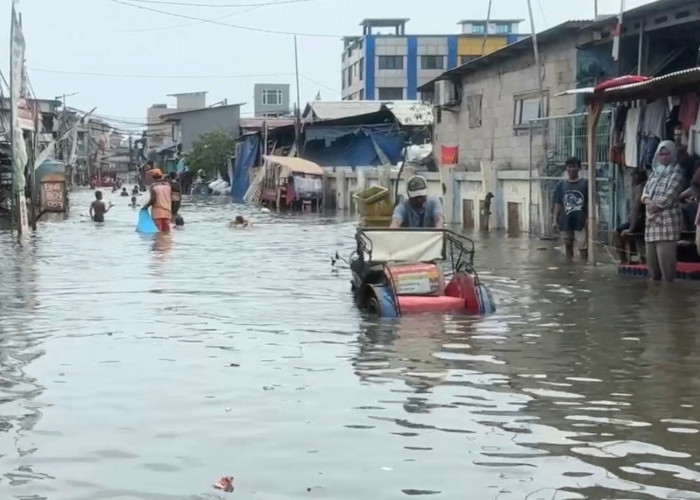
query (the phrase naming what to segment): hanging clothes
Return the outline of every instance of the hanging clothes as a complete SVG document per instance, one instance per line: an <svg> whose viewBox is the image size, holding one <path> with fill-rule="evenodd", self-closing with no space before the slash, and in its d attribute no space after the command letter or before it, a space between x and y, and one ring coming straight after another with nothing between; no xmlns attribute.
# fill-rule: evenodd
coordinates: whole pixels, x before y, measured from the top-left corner
<svg viewBox="0 0 700 500"><path fill-rule="evenodd" d="M629 167L637 167L639 163L638 157L639 155L639 144L638 135L642 112L641 108L629 108L626 115L624 134L624 142L625 148L624 152L625 158L625 165Z"/></svg>
<svg viewBox="0 0 700 500"><path fill-rule="evenodd" d="M666 99L662 98L646 105L644 109L644 114L641 131L643 135L653 136L659 139L664 139L665 133L665 123L669 115L669 107Z"/></svg>
<svg viewBox="0 0 700 500"><path fill-rule="evenodd" d="M698 108L700 105L700 94L693 92L688 92L681 97L679 115L679 119L684 131L686 131L695 124L698 117Z"/></svg>

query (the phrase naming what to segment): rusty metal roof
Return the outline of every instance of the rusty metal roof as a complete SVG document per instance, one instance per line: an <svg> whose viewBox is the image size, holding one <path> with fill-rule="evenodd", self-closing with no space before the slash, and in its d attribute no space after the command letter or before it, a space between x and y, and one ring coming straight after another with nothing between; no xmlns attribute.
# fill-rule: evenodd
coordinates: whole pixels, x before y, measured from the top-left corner
<svg viewBox="0 0 700 500"><path fill-rule="evenodd" d="M629 101L641 99L651 99L666 96L677 95L686 91L698 90L700 86L700 66L653 78L640 82L623 85L606 89L598 94L594 93L594 87L567 90L555 96L578 94L584 94L587 101L600 100L607 103Z"/></svg>

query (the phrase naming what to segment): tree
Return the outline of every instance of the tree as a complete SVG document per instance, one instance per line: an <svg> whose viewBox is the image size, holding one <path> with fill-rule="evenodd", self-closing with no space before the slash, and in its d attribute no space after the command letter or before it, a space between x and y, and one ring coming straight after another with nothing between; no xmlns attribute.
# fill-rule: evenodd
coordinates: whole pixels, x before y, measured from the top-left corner
<svg viewBox="0 0 700 500"><path fill-rule="evenodd" d="M192 149L187 158L187 163L190 170L196 172L202 169L210 175L215 176L226 163L230 155L234 154L235 146L235 140L223 131L215 131L200 135L193 143Z"/></svg>

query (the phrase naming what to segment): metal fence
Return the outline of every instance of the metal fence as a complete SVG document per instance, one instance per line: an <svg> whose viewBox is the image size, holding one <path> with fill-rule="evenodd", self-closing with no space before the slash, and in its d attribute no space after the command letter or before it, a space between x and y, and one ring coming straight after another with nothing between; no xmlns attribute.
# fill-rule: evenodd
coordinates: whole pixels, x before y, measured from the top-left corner
<svg viewBox="0 0 700 500"><path fill-rule="evenodd" d="M565 162L570 157L578 157L582 163L582 174L586 176L588 165L587 142L587 113L534 120L530 122L530 167L529 230L531 234L540 237L552 237L553 196L558 182L565 177ZM597 131L597 142L596 159L599 227L598 240L607 244L611 232L620 222L620 215L627 211L619 208L626 204L623 179L611 161L610 155L612 135L612 112L606 111L601 115Z"/></svg>

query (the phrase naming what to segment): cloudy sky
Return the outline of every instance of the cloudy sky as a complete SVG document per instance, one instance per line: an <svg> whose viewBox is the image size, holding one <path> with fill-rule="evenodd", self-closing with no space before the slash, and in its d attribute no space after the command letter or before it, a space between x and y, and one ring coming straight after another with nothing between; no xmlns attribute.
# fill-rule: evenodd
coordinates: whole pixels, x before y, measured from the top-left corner
<svg viewBox="0 0 700 500"><path fill-rule="evenodd" d="M146 108L153 103L175 103L167 94L179 92L207 90L209 105L222 100L250 103L243 110L244 114L252 112L253 86L255 82L280 82L294 84L294 52L291 32L298 32L301 101L311 100L319 90L324 100L338 99L340 95L342 36L360 34L359 21L371 17L410 17L406 33L457 33L460 18L486 18L488 0L268 0L21 0L19 4L27 46L27 64L32 85L38 97L49 98L63 94L79 93L67 99L68 105L84 109L98 107L98 113L133 121L134 125L144 120ZM569 19L592 18L595 0L531 0L538 32ZM527 18L527 0L493 0L492 18ZM7 13L0 35L0 43L8 56L11 0L0 0L1 12ZM617 13L620 4L619 0L598 0L600 13ZM0 67L5 78L9 79L6 55L0 58ZM626 0L626 9L650 2L646 0ZM520 30L529 30L529 23L523 23ZM212 20L204 23L193 18Z"/></svg>

